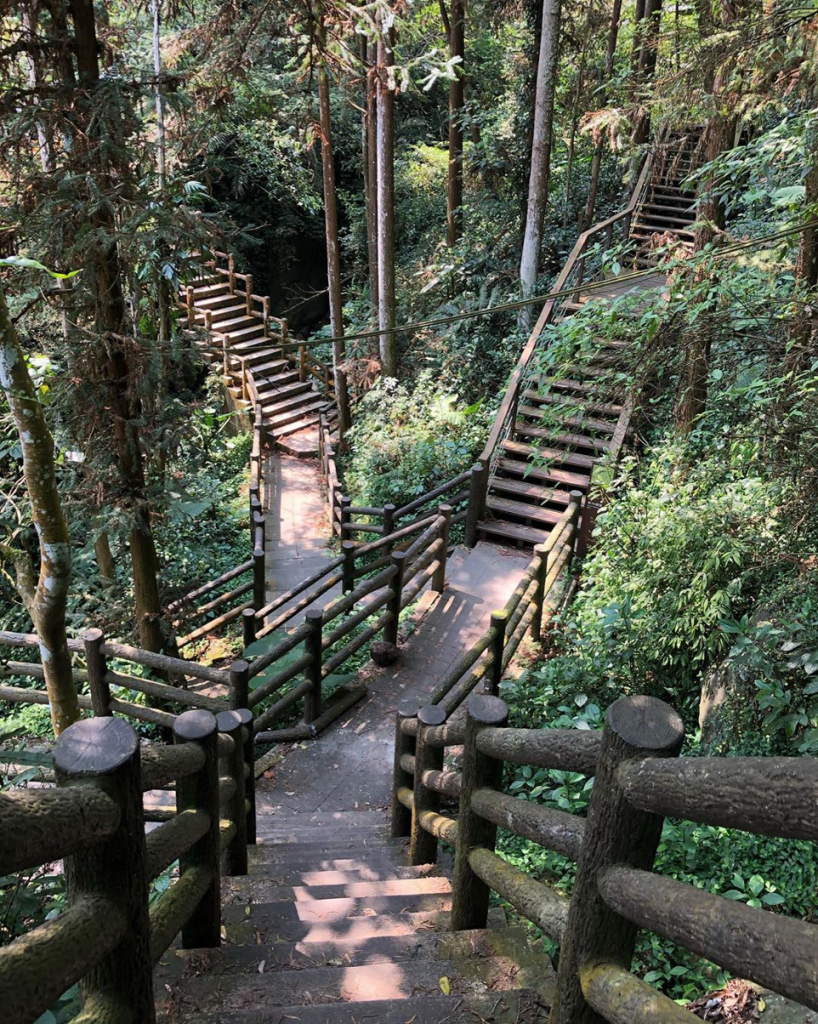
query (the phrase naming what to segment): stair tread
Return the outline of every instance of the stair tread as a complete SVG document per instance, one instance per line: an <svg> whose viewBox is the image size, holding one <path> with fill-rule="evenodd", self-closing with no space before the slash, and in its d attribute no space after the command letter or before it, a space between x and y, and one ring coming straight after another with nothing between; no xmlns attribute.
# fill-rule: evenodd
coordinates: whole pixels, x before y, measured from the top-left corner
<svg viewBox="0 0 818 1024"><path fill-rule="evenodd" d="M275 879L246 876L243 884L233 886L230 903L247 903L248 897L266 904L285 902L295 903L299 907L304 902L327 901L389 897L411 897L429 894L447 894L451 892L451 885L447 877L435 876L352 881L325 885L278 885Z"/></svg>
<svg viewBox="0 0 818 1024"><path fill-rule="evenodd" d="M573 457L589 458L594 462L600 456L577 456L573 449L580 448L589 448L601 454L610 447L609 443L599 439L579 434L559 434L548 429L531 426L518 420L515 424L515 435L519 434L528 437L539 438L552 444L561 445L572 450L569 454ZM543 457L550 458L561 458L569 453L558 449L553 449L555 454Z"/></svg>
<svg viewBox="0 0 818 1024"><path fill-rule="evenodd" d="M489 495L486 500L486 508L496 513L502 513L535 520L542 523L555 524L561 519L563 512L542 507L538 505L498 497L494 495Z"/></svg>
<svg viewBox="0 0 818 1024"><path fill-rule="evenodd" d="M568 416L554 424L552 429L558 429L566 427L573 427L601 433L613 433L617 422L609 420L604 420L588 416ZM517 414L542 421L543 416L543 409L526 405L520 405Z"/></svg>
<svg viewBox="0 0 818 1024"><path fill-rule="evenodd" d="M586 489L590 483L590 476L559 469L533 466L529 463L519 461L512 459L499 459L498 468L506 473L514 473L522 476L526 479L550 481L563 484L571 488Z"/></svg>
<svg viewBox="0 0 818 1024"><path fill-rule="evenodd" d="M495 474L491 484L493 489L527 498L535 502L549 502L567 505L570 499L569 491L545 487L535 484L516 480Z"/></svg>
<svg viewBox="0 0 818 1024"><path fill-rule="evenodd" d="M280 901L269 903L249 903L243 902L225 905L223 913L225 925L246 919L260 923L268 921L278 923L289 920L300 920L309 923L326 923L382 913L393 913L450 910L451 899L448 894L435 893L409 895L356 897L293 901Z"/></svg>
<svg viewBox="0 0 818 1024"><path fill-rule="evenodd" d="M520 540L533 545L544 543L548 538L550 531L536 529L499 520L483 520L478 523L478 530L487 533L513 540Z"/></svg>
<svg viewBox="0 0 818 1024"><path fill-rule="evenodd" d="M547 447L527 444L514 440L507 440L501 443L505 450L530 456L538 456L545 460L566 465L572 465L578 467L592 469L598 460L594 457Z"/></svg>
<svg viewBox="0 0 818 1024"><path fill-rule="evenodd" d="M316 414L295 422L284 427L272 428L271 433L274 438L284 437L318 423L318 414Z"/></svg>
<svg viewBox="0 0 818 1024"><path fill-rule="evenodd" d="M306 885L310 886L335 885L390 878L395 879L425 878L438 874L440 870L439 865L397 865L393 862L367 856L364 860L350 858L339 860L335 863L346 864L345 868L313 868L302 863L282 864L278 870L271 868L262 881L283 885ZM241 892L250 887L250 883L260 880L253 874L246 876L225 876L222 880L222 892Z"/></svg>
<svg viewBox="0 0 818 1024"><path fill-rule="evenodd" d="M316 413L321 409L329 405L328 401L315 393L305 392L303 396L303 400L288 411L278 413L274 410L278 408L275 404L270 409L264 408L264 422L275 428L287 425L294 419L301 418L303 414L314 412Z"/></svg>
<svg viewBox="0 0 818 1024"><path fill-rule="evenodd" d="M235 338L241 341L257 341L263 343L269 343L269 339L267 339L263 333L263 326L259 323L255 323L243 328L221 332L228 335L232 342ZM254 338L250 338L249 335L258 335Z"/></svg>
<svg viewBox="0 0 818 1024"><path fill-rule="evenodd" d="M622 410L622 405L588 401L584 399L552 394L543 394L535 390L528 389L524 393L524 397L547 405L570 406L581 408L588 411L614 416L618 416Z"/></svg>

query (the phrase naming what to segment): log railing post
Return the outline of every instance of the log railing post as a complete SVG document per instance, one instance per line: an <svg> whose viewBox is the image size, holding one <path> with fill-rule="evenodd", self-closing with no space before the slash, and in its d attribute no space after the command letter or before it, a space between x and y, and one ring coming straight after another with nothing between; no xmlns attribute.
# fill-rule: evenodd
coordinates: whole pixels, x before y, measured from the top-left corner
<svg viewBox="0 0 818 1024"><path fill-rule="evenodd" d="M265 551L263 546L256 544L253 549L253 607L256 612L260 611L265 605L266 591Z"/></svg>
<svg viewBox="0 0 818 1024"><path fill-rule="evenodd" d="M242 642L245 649L252 645L256 641L257 623L257 614L255 608L245 608L242 613Z"/></svg>
<svg viewBox="0 0 818 1024"><path fill-rule="evenodd" d="M229 668L229 697L230 709L234 710L247 707L249 700L249 665L247 661L240 659L233 662Z"/></svg>
<svg viewBox="0 0 818 1024"><path fill-rule="evenodd" d="M228 256L228 280L229 290L231 294L235 294L236 287L235 270L235 263L234 256L231 252Z"/></svg>
<svg viewBox="0 0 818 1024"><path fill-rule="evenodd" d="M227 335L223 335L222 338L223 362L223 375L225 379L225 383L229 383L230 373L230 359L228 338Z"/></svg>
<svg viewBox="0 0 818 1024"><path fill-rule="evenodd" d="M141 1021L151 1024L155 1021L148 900L147 862L142 801L139 740L133 729L122 719L104 717L77 721L61 734L54 749L54 763L58 786L91 786L101 790L119 806L121 815L118 828L107 840L89 845L66 859L64 869L69 907L91 896L107 901L123 916L125 923L122 939L80 982L81 999L88 1010L97 1002L113 1007L114 1019Z"/></svg>
<svg viewBox="0 0 818 1024"><path fill-rule="evenodd" d="M243 739L242 752L244 765L246 812L246 840L248 845L256 845L256 839L255 744L255 735L253 725L253 714L247 707L236 709L242 720L242 735Z"/></svg>
<svg viewBox="0 0 818 1024"><path fill-rule="evenodd" d="M396 505L392 503L388 503L383 506L383 525L382 536L385 537L390 535L394 530L394 514L396 510ZM387 545L386 551L391 552L391 546Z"/></svg>
<svg viewBox="0 0 818 1024"><path fill-rule="evenodd" d="M494 849L497 826L478 816L471 808L472 795L476 790L484 788L498 789L502 781L503 763L480 752L477 746L477 736L486 727L503 727L508 721L508 708L502 700L492 695L472 695L467 702L467 721L462 766L462 783L458 821L458 836L453 879L452 930L481 929L486 927L489 902L489 888L470 867L469 855L474 848Z"/></svg>
<svg viewBox="0 0 818 1024"><path fill-rule="evenodd" d="M105 639L101 629L93 628L86 631L83 635L83 641L86 660L89 687L94 716L99 717L108 717L112 715L110 707L111 693L106 679L107 667L107 661L101 649Z"/></svg>
<svg viewBox="0 0 818 1024"><path fill-rule="evenodd" d="M213 318L212 311L206 310L204 314L205 326L208 333L211 333L213 329Z"/></svg>
<svg viewBox="0 0 818 1024"><path fill-rule="evenodd" d="M384 627L384 639L387 644L397 645L398 639L398 630L403 587L406 554L402 551L392 552L391 559L392 566L396 569L390 582L391 598L387 606L391 613L391 617Z"/></svg>
<svg viewBox="0 0 818 1024"><path fill-rule="evenodd" d="M432 577L431 584L431 589L440 595L445 588L447 559L452 511L452 506L444 504L439 507L439 514L443 519L439 536L443 542L437 559L438 565Z"/></svg>
<svg viewBox="0 0 818 1024"><path fill-rule="evenodd" d="M208 832L180 857L180 873L190 869L203 869L210 873L210 885L182 930L182 948L219 947L221 940L220 844L220 818L218 776L217 719L210 711L192 710L183 713L176 718L173 730L176 743L196 743L205 755L202 768L194 774L177 780L176 799L177 814L189 809L207 813L209 820Z"/></svg>
<svg viewBox="0 0 818 1024"><path fill-rule="evenodd" d="M310 655L310 661L305 670L305 680L311 684L310 690L305 694L304 711L304 722L309 725L322 714L322 636L323 614L322 609L313 608L307 610L305 614L305 623L309 628L309 634L305 637L304 646L305 655Z"/></svg>
<svg viewBox="0 0 818 1024"><path fill-rule="evenodd" d="M248 316L252 315L252 307L253 301L252 297L253 287L253 280L251 275L247 275L245 280L246 296L246 311Z"/></svg>
<svg viewBox="0 0 818 1024"><path fill-rule="evenodd" d="M415 738L404 734L402 727L403 722L415 717L419 711L417 699L409 698L401 702L396 712L391 827L391 835L394 839L411 835L412 812L402 804L398 797L398 789L405 788L412 789L414 781L413 775L406 771L401 762L403 755L415 755Z"/></svg>
<svg viewBox="0 0 818 1024"><path fill-rule="evenodd" d="M602 742L565 931L561 946L556 995L549 1024L602 1024L603 1020L585 1001L580 982L580 971L591 963L615 963L630 969L638 928L605 905L596 886L602 871L616 863L647 871L652 867L664 822L661 816L637 809L627 800L617 779L617 769L624 761L652 757L677 757L684 739L684 726L678 714L661 700L645 696L619 698L607 711Z"/></svg>
<svg viewBox="0 0 818 1024"><path fill-rule="evenodd" d="M418 728L415 744L415 767L411 829L410 859L412 865L435 863L437 858L438 839L420 825L420 818L423 813L429 811L437 813L440 809L440 794L426 787L423 782L423 772L430 770L440 771L443 766L444 748L432 746L426 742L427 731L429 727L444 725L446 718L446 711L440 705L430 705L420 708L417 714Z"/></svg>
<svg viewBox="0 0 818 1024"><path fill-rule="evenodd" d="M264 296L262 302L263 329L264 337L269 339L269 327L270 301L269 296Z"/></svg>
<svg viewBox="0 0 818 1024"><path fill-rule="evenodd" d="M247 837L247 816L245 799L244 745L242 716L237 709L219 712L216 718L219 732L230 737L233 742L231 754L220 759L226 777L234 783L233 792L229 808L220 808L222 816L228 818L234 828L234 833L224 852L225 873L229 875L246 875L248 870Z"/></svg>
<svg viewBox="0 0 818 1024"><path fill-rule="evenodd" d="M504 610L491 612L490 627L493 632L490 648L492 655L492 662L489 671L486 676L485 687L485 692L494 696L498 695L503 672L503 657L506 639L506 633L509 616L508 612Z"/></svg>
<svg viewBox="0 0 818 1024"><path fill-rule="evenodd" d="M299 359L299 378L302 383L306 382L308 373L307 369L306 346L300 345L298 349Z"/></svg>
<svg viewBox="0 0 818 1024"><path fill-rule="evenodd" d="M548 573L549 559L549 553L545 545L536 545L533 552L541 560L536 574L537 584L533 601L535 609L531 624L531 637L536 642L541 642L542 624L545 602L545 584Z"/></svg>
<svg viewBox="0 0 818 1024"><path fill-rule="evenodd" d="M482 518L485 506L487 487L487 469L482 463L475 463L471 470L464 544L469 547L473 547L477 541L478 523Z"/></svg>
<svg viewBox="0 0 818 1024"><path fill-rule="evenodd" d="M351 593L355 588L355 554L357 546L352 540L344 540L341 545L344 561L342 569L343 577L342 589L344 594Z"/></svg>
<svg viewBox="0 0 818 1024"><path fill-rule="evenodd" d="M194 290L192 286L187 286L186 291L187 317L188 328L192 330L195 326L195 305Z"/></svg>
<svg viewBox="0 0 818 1024"><path fill-rule="evenodd" d="M349 531L347 528L350 522L351 518L350 508L352 500L349 496L341 495L339 499L339 503L341 512L340 529L340 535L342 540L349 539Z"/></svg>

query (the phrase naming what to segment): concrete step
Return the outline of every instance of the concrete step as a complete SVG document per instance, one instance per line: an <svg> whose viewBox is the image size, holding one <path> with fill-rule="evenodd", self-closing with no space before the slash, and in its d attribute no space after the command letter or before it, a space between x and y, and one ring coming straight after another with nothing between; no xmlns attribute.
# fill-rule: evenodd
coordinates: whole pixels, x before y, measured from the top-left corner
<svg viewBox="0 0 818 1024"><path fill-rule="evenodd" d="M546 1024L550 1012L547 1003L532 990L523 989L498 993L465 994L426 996L412 996L410 1004L403 1000L378 1000L284 1007L277 1008L271 1017L255 1010L209 1011L189 1006L187 1001L170 1005L170 1016L162 1015L158 1019L169 1024L285 1024L405 1024L478 1024L482 1021L491 1024Z"/></svg>
<svg viewBox="0 0 818 1024"><path fill-rule="evenodd" d="M353 918L372 917L382 914L394 914L432 912L451 910L451 899L447 893L422 893L410 895L356 897L264 903L240 902L224 906L223 919L225 926L248 924L259 929L273 930L285 922L300 921L310 924L326 924L343 922Z"/></svg>
<svg viewBox="0 0 818 1024"><path fill-rule="evenodd" d="M284 902L294 903L298 906L306 902L389 897L412 897L430 894L447 894L451 892L451 885L448 878L441 876L398 878L385 878L378 880L362 880L325 884L280 885L277 878L263 878L246 876L240 880L235 878L230 888L229 904L242 903L259 903L270 904Z"/></svg>
<svg viewBox="0 0 818 1024"><path fill-rule="evenodd" d="M393 859L368 856L364 861L353 858L342 858L332 862L339 866L315 868L296 863L279 865L276 870L270 870L266 877L260 878L255 874L222 878L222 891L226 897L233 893L246 892L250 885L263 884L297 886L312 886L343 885L348 883L392 879L412 879L425 878L441 874L440 866L434 864L413 866L394 863Z"/></svg>
<svg viewBox="0 0 818 1024"><path fill-rule="evenodd" d="M441 978L446 978L451 995L450 1006L457 1006L457 997L526 988L531 979L543 984L544 978L537 978L534 966L521 969L513 959L501 955L479 959L407 961L389 966L379 963L356 966L318 967L259 973L224 975L207 974L198 977L181 979L173 986L175 1001L196 1000L219 1012L252 1009L262 1012L284 1007L392 1000L405 1000L406 1022L412 1018L414 1002L419 997L441 995Z"/></svg>

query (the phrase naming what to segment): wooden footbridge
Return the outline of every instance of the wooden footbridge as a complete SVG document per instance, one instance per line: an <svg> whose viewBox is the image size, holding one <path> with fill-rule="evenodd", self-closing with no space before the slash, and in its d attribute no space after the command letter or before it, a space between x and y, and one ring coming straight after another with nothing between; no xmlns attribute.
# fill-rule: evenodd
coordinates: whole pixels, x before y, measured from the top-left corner
<svg viewBox="0 0 818 1024"><path fill-rule="evenodd" d="M638 928L646 928L717 964L818 1011L818 930L815 925L744 905L663 877L652 870L664 815L784 838L818 839L815 758L681 758L682 722L670 707L650 697L625 697L608 708L603 731L511 728L498 687L521 644L537 643L573 591L572 565L588 538L592 473L600 458L612 459L627 441L634 398L605 388L603 370L621 358L621 345L601 344L584 376L543 371L536 354L549 325L580 311L605 269L599 254L619 237L637 242L633 263L651 269L656 236L688 239L690 198L680 189L680 160L649 160L627 209L580 237L559 281L572 295L545 307L511 380L488 444L475 466L403 507L355 508L338 478L328 376L288 355L286 326L221 255L182 294L183 310L206 358L220 359L234 401L247 408L254 428L250 496L250 559L178 601L173 611L187 622L183 651L219 630L236 630L241 657L222 667L140 651L91 631L70 645L84 659L75 676L90 716L62 733L42 788L0 793L0 875L65 860L68 909L0 951L0 999L4 1024L32 1024L73 983L80 982L82 1024L329 1022L396 1024L458 1021L644 1024L698 1019L629 972ZM316 431L333 533L342 545L292 588L269 599L265 509L271 446L305 429ZM577 773L595 779L588 814L578 818L504 792L506 764ZM506 862L495 850L499 828L576 860L578 873L571 897ZM502 909L490 906L492 893L561 947L558 970ZM351 657L375 644L367 682L338 676ZM151 722L173 743L140 743L127 719ZM257 756L258 743L296 744L278 765ZM0 699L47 702L43 691L3 685ZM5 661L4 675L42 677L41 665ZM0 643L33 650L37 636L6 633ZM167 871L172 883L151 902L149 882ZM398 627L412 609L420 625L407 642Z"/></svg>

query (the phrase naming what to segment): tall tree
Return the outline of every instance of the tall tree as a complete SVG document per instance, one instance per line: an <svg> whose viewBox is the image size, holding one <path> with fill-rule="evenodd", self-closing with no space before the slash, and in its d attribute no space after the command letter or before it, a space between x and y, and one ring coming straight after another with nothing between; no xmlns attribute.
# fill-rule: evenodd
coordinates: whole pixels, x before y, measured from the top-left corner
<svg viewBox="0 0 818 1024"><path fill-rule="evenodd" d="M648 139L650 128L650 114L646 102L655 74L657 64L662 6L662 0L645 0L644 15L641 26L635 84L637 105L635 109L632 136L632 146L642 146Z"/></svg>
<svg viewBox="0 0 818 1024"><path fill-rule="evenodd" d="M107 384L113 439L120 477L132 523L129 538L137 629L142 647L157 652L170 642L163 634L158 579L158 560L151 524L140 432L141 406L134 383L134 373L129 358L130 348L124 335L126 315L115 215L109 200L116 190L109 155L111 137L117 136L103 110L99 95L101 85L98 46L93 0L71 0L70 9L73 22L79 88L75 108L83 144L74 143L74 155L83 158L99 201L86 197L89 209L88 220L96 240L89 251L89 272L94 302L94 324L99 339L96 373ZM120 167L121 176L127 178L126 168Z"/></svg>
<svg viewBox="0 0 818 1024"><path fill-rule="evenodd" d="M342 445L350 425L350 416L345 376L342 366L346 357L345 353L339 236L330 97L330 88L326 49L326 31L323 8L319 8L318 19L316 26L317 58L317 67L325 222L328 291L331 327L333 338L333 370L339 417L339 432Z"/></svg>
<svg viewBox="0 0 818 1024"><path fill-rule="evenodd" d="M39 544L39 571L35 574L28 552L8 548L0 553L14 561L18 588L33 622L38 638L54 733L58 734L79 718L79 709L66 636L66 606L72 566L70 538L63 512L55 472L53 439L27 367L0 283L0 384L11 411L22 451L24 476Z"/></svg>
<svg viewBox="0 0 818 1024"><path fill-rule="evenodd" d="M465 54L465 8L463 0L451 0L451 16L447 11L446 0L440 0L440 7L444 25L449 38L450 61L459 61L454 67L454 77L450 80L449 93L447 207L447 245L455 245L462 233L463 175L463 128L462 119L464 110L465 84L463 65Z"/></svg>
<svg viewBox="0 0 818 1024"><path fill-rule="evenodd" d="M157 125L157 169L160 190L164 192L166 181L166 142L164 104L161 83L162 64L161 59L161 14L159 0L151 0L152 21L153 29L153 52L154 72L156 77L155 92L155 102Z"/></svg>
<svg viewBox="0 0 818 1024"><path fill-rule="evenodd" d="M378 290L379 348L383 374L393 377L397 375L397 342L394 330L395 323L394 208L394 91L391 81L393 62L392 37L393 31L390 24L381 23L377 46L377 147Z"/></svg>
<svg viewBox="0 0 818 1024"><path fill-rule="evenodd" d="M535 111L528 193L527 212L520 269L520 277L523 297L532 295L538 275L544 218L548 197L555 97L560 36L561 0L543 0L542 21L535 99ZM531 324L531 309L525 306L519 316L520 325L525 328Z"/></svg>
<svg viewBox="0 0 818 1024"><path fill-rule="evenodd" d="M609 89L613 73L621 13L622 0L614 0L612 7L602 85L597 102L599 107L604 107L607 102ZM584 222L582 226L587 228L593 223L597 197L604 144L601 134L595 144L592 162L588 196L584 214Z"/></svg>
<svg viewBox="0 0 818 1024"><path fill-rule="evenodd" d="M368 274L370 299L374 313L374 320L377 325L379 304L378 268L378 196L377 143L377 106L376 102L377 80L377 43L368 41L363 33L360 38L360 53L364 72L363 85L362 141L367 239ZM377 340L373 343L377 352Z"/></svg>

